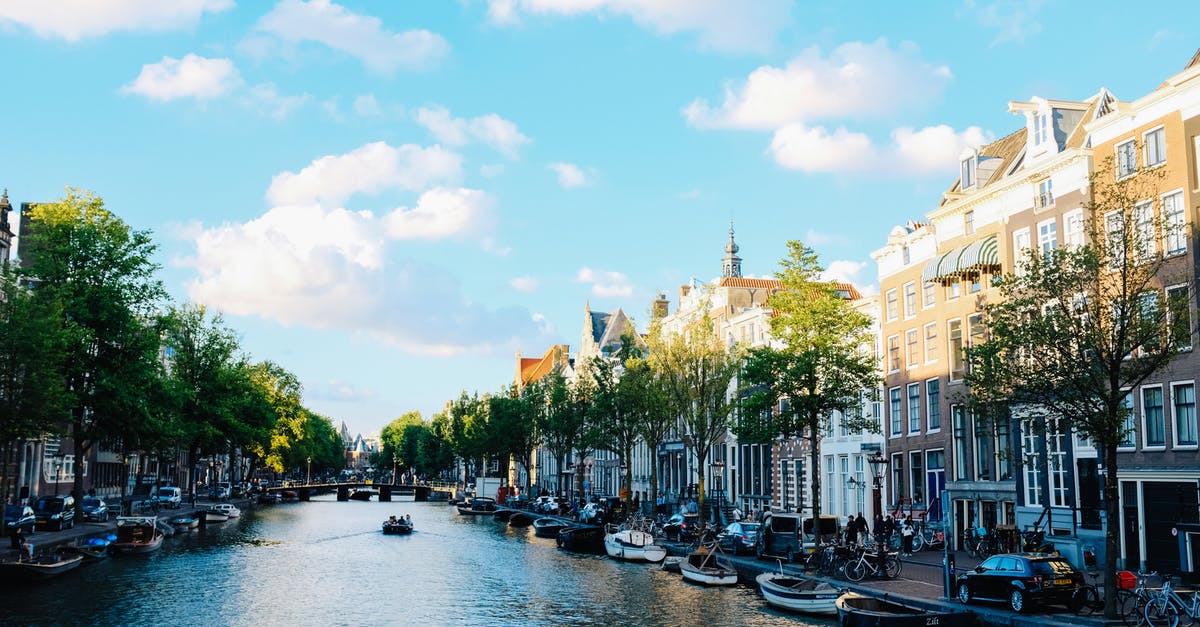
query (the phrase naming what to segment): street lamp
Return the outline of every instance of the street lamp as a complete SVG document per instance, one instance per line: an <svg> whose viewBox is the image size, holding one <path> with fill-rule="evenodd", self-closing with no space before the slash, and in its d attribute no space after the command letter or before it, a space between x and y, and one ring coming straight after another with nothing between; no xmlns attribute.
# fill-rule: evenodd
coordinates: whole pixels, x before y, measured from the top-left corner
<svg viewBox="0 0 1200 627"><path fill-rule="evenodd" d="M306 485L311 485L311 468L312 458L308 456L307 461L307 466Z"/></svg>
<svg viewBox="0 0 1200 627"><path fill-rule="evenodd" d="M59 484L61 480L61 473L64 463L64 455L60 452L53 455L55 462L54 466L55 468L54 480L55 488L55 496L58 496L59 492Z"/></svg>
<svg viewBox="0 0 1200 627"><path fill-rule="evenodd" d="M871 468L873 479L873 506L875 514L882 516L883 512L882 501L882 480L887 467L889 463L886 457L883 456L881 452L874 452L867 460Z"/></svg>

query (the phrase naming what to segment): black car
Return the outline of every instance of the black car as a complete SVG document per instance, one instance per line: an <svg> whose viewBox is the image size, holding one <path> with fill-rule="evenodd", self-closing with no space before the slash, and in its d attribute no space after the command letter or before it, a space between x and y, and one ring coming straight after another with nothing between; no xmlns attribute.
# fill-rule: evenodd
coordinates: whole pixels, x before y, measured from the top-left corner
<svg viewBox="0 0 1200 627"><path fill-rule="evenodd" d="M1069 605L1077 591L1084 585L1083 575L1063 557L1045 553L1001 554L990 557L974 569L960 576L957 581L958 599L965 604L978 600L1006 602L1014 612L1027 611L1033 604L1050 603Z"/></svg>
<svg viewBox="0 0 1200 627"><path fill-rule="evenodd" d="M6 505L4 508L4 520L6 532L10 534L14 532L17 528L21 528L26 533L31 533L34 529L36 522L36 518L32 508L28 506L16 505Z"/></svg>
<svg viewBox="0 0 1200 627"><path fill-rule="evenodd" d="M667 540L679 541L693 539L698 532L700 521L699 514L693 513L677 513L670 518L663 526L663 534Z"/></svg>
<svg viewBox="0 0 1200 627"><path fill-rule="evenodd" d="M722 548L735 554L748 553L753 551L759 527L759 523L735 522L730 524L717 536Z"/></svg>
<svg viewBox="0 0 1200 627"><path fill-rule="evenodd" d="M82 504L83 516L86 521L96 521L103 522L108 520L109 514L109 508L106 502L101 497L88 496L83 498Z"/></svg>
<svg viewBox="0 0 1200 627"><path fill-rule="evenodd" d="M69 495L40 496L35 503L34 510L37 526L50 527L60 530L74 526L74 513L75 499Z"/></svg>

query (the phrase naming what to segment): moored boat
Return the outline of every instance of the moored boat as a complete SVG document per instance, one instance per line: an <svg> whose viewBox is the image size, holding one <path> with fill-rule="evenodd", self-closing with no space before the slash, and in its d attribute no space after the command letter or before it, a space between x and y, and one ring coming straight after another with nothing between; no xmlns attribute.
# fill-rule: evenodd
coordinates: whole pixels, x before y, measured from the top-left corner
<svg viewBox="0 0 1200 627"><path fill-rule="evenodd" d="M807 578L769 572L760 574L756 579L764 598L769 605L783 609L814 614L833 615L837 614L836 601L842 592L826 583Z"/></svg>
<svg viewBox="0 0 1200 627"><path fill-rule="evenodd" d="M931 611L879 598L865 596L853 593L845 593L836 600L836 607L841 627L925 627L929 625L940 627L971 627L975 622L975 614L969 611Z"/></svg>
<svg viewBox="0 0 1200 627"><path fill-rule="evenodd" d="M535 516L533 513L524 511L515 511L508 517L508 525L514 527L528 527L534 522Z"/></svg>
<svg viewBox="0 0 1200 627"><path fill-rule="evenodd" d="M82 544L66 547L66 551L77 554L83 557L84 562L93 562L102 560L107 557L108 540L101 538L91 538Z"/></svg>
<svg viewBox="0 0 1200 627"><path fill-rule="evenodd" d="M160 548L164 538L163 533L157 528L157 517L117 517L117 539L109 545L109 551L118 554L143 554L152 552Z"/></svg>
<svg viewBox="0 0 1200 627"><path fill-rule="evenodd" d="M462 515L494 515L497 511L495 500L487 497L478 497L457 506L458 513Z"/></svg>
<svg viewBox="0 0 1200 627"><path fill-rule="evenodd" d="M700 547L680 563L680 570L684 579L699 584L712 586L735 585L738 580L738 572L724 556L715 542Z"/></svg>
<svg viewBox="0 0 1200 627"><path fill-rule="evenodd" d="M681 573L681 569L680 564L685 558L681 556L668 556L661 562L661 569L668 572Z"/></svg>
<svg viewBox="0 0 1200 627"><path fill-rule="evenodd" d="M497 509L493 515L493 519L497 521L504 522L508 522L509 518L514 514L514 510L506 509Z"/></svg>
<svg viewBox="0 0 1200 627"><path fill-rule="evenodd" d="M391 517L382 523L382 533L389 535L406 535L412 533L413 527L411 520L403 518Z"/></svg>
<svg viewBox="0 0 1200 627"><path fill-rule="evenodd" d="M662 561L668 553L665 548L655 543L654 535L643 531L625 529L606 534L604 538L605 550L609 557L626 560L656 563Z"/></svg>
<svg viewBox="0 0 1200 627"><path fill-rule="evenodd" d="M364 501L370 501L373 496L377 496L378 492L375 488L358 488L351 491L349 498L353 500Z"/></svg>
<svg viewBox="0 0 1200 627"><path fill-rule="evenodd" d="M229 521L229 516L226 514L216 510L210 509L204 511L203 514L206 523L217 523Z"/></svg>
<svg viewBox="0 0 1200 627"><path fill-rule="evenodd" d="M282 501L282 496L276 493L264 492L257 497L257 504L269 505L278 503Z"/></svg>
<svg viewBox="0 0 1200 627"><path fill-rule="evenodd" d="M240 517L240 509L229 503L221 503L212 506L212 510L225 514L230 518L235 518Z"/></svg>
<svg viewBox="0 0 1200 627"><path fill-rule="evenodd" d="M176 528L180 530L188 530L197 528L199 525L199 518L196 516L177 516L169 520L169 523Z"/></svg>
<svg viewBox="0 0 1200 627"><path fill-rule="evenodd" d="M280 496L281 502L296 502L299 500L299 496L297 492L292 490L284 490ZM369 494L367 498L369 499Z"/></svg>
<svg viewBox="0 0 1200 627"><path fill-rule="evenodd" d="M58 576L79 566L84 560L83 555L58 553L56 552L23 559L16 561L6 561L0 562L0 573L4 574L7 579L14 580L47 579Z"/></svg>
<svg viewBox="0 0 1200 627"><path fill-rule="evenodd" d="M569 524L554 518L546 517L534 519L532 524L534 528L534 532L536 536L541 537L556 538L560 531L570 526Z"/></svg>
<svg viewBox="0 0 1200 627"><path fill-rule="evenodd" d="M557 538L557 546L562 549L573 552L595 554L604 554L604 529L594 526L573 526L561 530Z"/></svg>

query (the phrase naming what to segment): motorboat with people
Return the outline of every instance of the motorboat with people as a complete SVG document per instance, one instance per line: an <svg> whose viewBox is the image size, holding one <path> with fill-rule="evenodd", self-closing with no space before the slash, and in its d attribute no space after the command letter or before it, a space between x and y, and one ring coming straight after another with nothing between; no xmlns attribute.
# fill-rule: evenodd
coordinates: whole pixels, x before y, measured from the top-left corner
<svg viewBox="0 0 1200 627"><path fill-rule="evenodd" d="M715 541L701 545L693 552L680 562L680 570L683 578L694 583L710 586L720 586L735 585L738 580L738 572Z"/></svg>
<svg viewBox="0 0 1200 627"><path fill-rule="evenodd" d="M632 561L641 561L655 563L661 562L667 555L667 551L663 546L656 544L654 536L650 533L644 531L631 529L614 529L605 533L604 542L605 550L608 556L617 559Z"/></svg>
<svg viewBox="0 0 1200 627"><path fill-rule="evenodd" d="M227 515L231 519L240 517L241 510L231 503L220 503L212 506L211 509Z"/></svg>
<svg viewBox="0 0 1200 627"><path fill-rule="evenodd" d="M13 561L0 561L0 572L7 580L43 580L58 576L79 566L85 559L83 555L72 553L54 552L30 557L23 557Z"/></svg>
<svg viewBox="0 0 1200 627"><path fill-rule="evenodd" d="M460 515L484 515L491 516L496 514L497 510L497 506L494 499L487 497L477 497L457 506L457 510Z"/></svg>
<svg viewBox="0 0 1200 627"><path fill-rule="evenodd" d="M159 549L165 536L157 525L157 517L151 516L123 516L117 518L116 540L109 545L109 552L116 554L146 554Z"/></svg>
<svg viewBox="0 0 1200 627"><path fill-rule="evenodd" d="M769 605L783 609L811 614L830 615L837 615L836 601L843 592L826 583L810 578L788 575L781 572L776 573L766 572L757 576L756 580L765 599Z"/></svg>
<svg viewBox="0 0 1200 627"><path fill-rule="evenodd" d="M971 627L975 622L975 613L966 610L932 611L900 603L893 600L861 595L854 593L844 593L835 602L841 627L925 627L931 625L942 627Z"/></svg>
<svg viewBox="0 0 1200 627"><path fill-rule="evenodd" d="M561 520L550 517L536 518L532 524L535 536L551 538L556 538L560 531L570 526L570 524Z"/></svg>
<svg viewBox="0 0 1200 627"><path fill-rule="evenodd" d="M387 535L404 535L411 534L413 530L413 524L410 516L389 516L389 518L382 523L382 532Z"/></svg>

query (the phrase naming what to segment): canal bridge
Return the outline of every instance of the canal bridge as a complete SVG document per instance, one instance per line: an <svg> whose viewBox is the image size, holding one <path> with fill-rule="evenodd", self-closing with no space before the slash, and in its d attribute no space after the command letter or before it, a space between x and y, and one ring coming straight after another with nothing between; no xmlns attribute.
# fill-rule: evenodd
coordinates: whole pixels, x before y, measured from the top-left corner
<svg viewBox="0 0 1200 627"><path fill-rule="evenodd" d="M355 482L335 482L288 485L268 488L268 492L278 494L290 491L296 493L300 500L308 501L313 494L319 494L336 492L338 501L348 501L352 491L362 489L373 489L378 491L378 501L388 502L401 495L412 495L416 501L447 500L451 497L456 486L452 483L384 483L357 481Z"/></svg>

